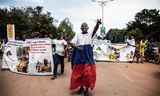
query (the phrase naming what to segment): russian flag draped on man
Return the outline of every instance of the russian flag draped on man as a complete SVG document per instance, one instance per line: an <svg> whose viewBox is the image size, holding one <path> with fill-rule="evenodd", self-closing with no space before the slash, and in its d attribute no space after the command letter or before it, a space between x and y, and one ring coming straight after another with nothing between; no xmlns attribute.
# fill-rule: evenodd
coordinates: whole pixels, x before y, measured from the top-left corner
<svg viewBox="0 0 160 96"><path fill-rule="evenodd" d="M76 35L71 42L75 44L79 47L83 49L81 50L77 50L79 49L74 48L72 55L72 62L71 60L72 65L72 69L71 82L70 88L71 90L76 88L80 86L85 86L83 87L90 88L92 90L94 88L96 80L96 69L93 57L93 47L92 45L93 37L91 37L92 35L88 33L86 34L78 33L80 34L76 34Z"/></svg>

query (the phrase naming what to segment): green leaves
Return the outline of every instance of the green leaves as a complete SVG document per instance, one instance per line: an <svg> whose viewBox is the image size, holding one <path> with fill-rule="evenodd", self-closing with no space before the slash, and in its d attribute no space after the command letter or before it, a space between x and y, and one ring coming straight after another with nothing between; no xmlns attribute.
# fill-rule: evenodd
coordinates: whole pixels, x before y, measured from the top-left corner
<svg viewBox="0 0 160 96"><path fill-rule="evenodd" d="M58 33L63 35L65 38L65 39L70 40L72 39L75 34L73 31L73 26L69 19L70 18L66 18L62 21L60 22L62 23L60 23L57 31Z"/></svg>
<svg viewBox="0 0 160 96"><path fill-rule="evenodd" d="M65 18L60 24L58 28L53 24L57 23L57 20L52 17L51 18L51 13L47 11L48 12L43 12L43 8L42 6L38 6L34 8L30 7L20 7L22 8L16 7L11 7L8 9L4 8L0 8L0 33L0 38L6 38L6 25L9 24L15 24L15 33L16 37L17 37L22 40L23 39L23 35L25 35L26 38L31 38L31 34L34 32L39 32L41 33L41 37L51 37L55 38L56 37L58 33L62 33L67 39L71 39L73 37L74 33L72 29L73 29L73 25L71 23L68 18Z"/></svg>
<svg viewBox="0 0 160 96"><path fill-rule="evenodd" d="M127 23L127 31L131 31L136 29L137 28L141 31L143 39L144 37L149 38L154 38L154 40L160 40L160 17L159 10L153 9L147 10L149 9L143 9L142 11L137 13L135 16L135 21L131 21ZM136 36L137 36L137 35L141 37L138 33Z"/></svg>

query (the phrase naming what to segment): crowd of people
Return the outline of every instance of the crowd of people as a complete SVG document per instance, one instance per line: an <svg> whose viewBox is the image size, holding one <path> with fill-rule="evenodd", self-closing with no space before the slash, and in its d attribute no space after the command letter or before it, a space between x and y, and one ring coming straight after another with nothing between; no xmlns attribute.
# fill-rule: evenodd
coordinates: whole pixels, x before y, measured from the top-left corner
<svg viewBox="0 0 160 96"><path fill-rule="evenodd" d="M53 61L54 63L52 68L54 68L53 71L53 75L51 78L51 80L53 80L57 78L58 65L60 64L60 75L63 75L65 70L64 57L65 59L65 53L68 49L69 54L69 58L68 61L71 61L71 70L72 70L70 82L70 90L72 90L78 87L79 87L77 94L82 94L83 92L85 96L90 96L89 89L94 89L96 80L96 68L93 56L93 41L96 36L95 35L101 23L101 19L97 19L96 25L93 30L92 32L88 32L88 30L89 28L87 23L86 22L82 23L81 28L82 32L81 33L77 33L71 41L72 42L67 42L64 38L62 34L59 34L56 38L52 40L52 47ZM134 37L130 35L129 35L127 39L126 38L126 43L128 46L135 47L135 53L132 52L134 55L132 63L133 62L135 57L138 64L140 61L142 64L145 57L145 51L149 53L147 54L152 54L153 51L155 51L153 47L154 47L154 44L152 39L148 40L142 39L139 41L135 41ZM37 67L36 67L39 72L44 71L51 72L51 65L45 58L43 66L40 66L40 62L37 63ZM40 34L36 32L33 35L32 33L33 38L39 38ZM1 42L1 48L0 52L4 52L3 51L4 42ZM17 66L17 67L19 71L24 71L20 69L24 69ZM158 54L160 53L160 49L158 49ZM22 61L20 58L19 61Z"/></svg>
<svg viewBox="0 0 160 96"><path fill-rule="evenodd" d="M140 63L138 62L143 63L145 59L147 62L149 59L154 60L156 60L156 58L159 60L160 56L160 49L158 46L157 49L154 49L155 45L153 42L153 38L148 39L150 40L144 39L144 38L139 41L135 41L134 37L130 35L129 35L127 40L126 41L127 45L134 47L135 47L135 50L133 60L132 62L134 62L135 57L136 59L136 63ZM160 61L154 61L156 62L154 63L160 63Z"/></svg>
<svg viewBox="0 0 160 96"><path fill-rule="evenodd" d="M70 85L70 90L72 90L78 87L80 87L80 88L77 93L82 95L83 91L85 96L90 96L89 93L89 87L91 90L94 89L94 88L96 80L96 70L95 63L93 57L93 39L95 38L95 34L97 31L101 23L101 19L98 19L95 27L93 31L94 32L88 32L88 30L89 28L87 23L86 22L82 23L81 28L82 32L81 33L77 33L71 41L67 43L64 39L62 35L58 35L56 39L52 40L53 54L54 68L53 75L51 79L52 80L56 78L57 76L57 72L58 64L62 65L61 66L61 75L64 74L64 52L69 48L70 52L71 47L73 48L72 52L71 63L72 67L72 71ZM70 47L65 47L69 44ZM85 92L84 90L85 89Z"/></svg>
<svg viewBox="0 0 160 96"><path fill-rule="evenodd" d="M77 33L71 41L67 44L62 35L58 36L56 39L52 40L53 53L54 67L53 77L51 78L52 80L56 78L57 76L57 72L58 64L62 65L61 66L61 74L64 74L64 51L66 51L68 49L73 52L69 58L69 61L71 61L71 69L72 69L70 85L70 90L72 90L78 87L79 87L79 91L78 89L77 94L82 94L83 92L85 96L90 96L89 89L94 89L96 80L96 70L95 63L93 57L93 41L95 37L95 34L98 29L99 25L101 24L101 20L97 20L97 23L93 31L94 32L89 33L88 30L88 24L84 22L83 24L82 22L81 28L82 32L81 33ZM151 40L147 40L143 39L139 41L135 41L134 37L130 35L129 35L127 40L126 41L127 45L133 47L135 47L135 53L132 52L133 55L134 53L133 61L131 62L134 62L134 58L136 58L136 62L139 63L140 61L142 64L145 57L145 52L146 50L150 52L151 52L155 49L153 49L154 45L152 41L152 38ZM68 45L70 46L68 47L64 47Z"/></svg>

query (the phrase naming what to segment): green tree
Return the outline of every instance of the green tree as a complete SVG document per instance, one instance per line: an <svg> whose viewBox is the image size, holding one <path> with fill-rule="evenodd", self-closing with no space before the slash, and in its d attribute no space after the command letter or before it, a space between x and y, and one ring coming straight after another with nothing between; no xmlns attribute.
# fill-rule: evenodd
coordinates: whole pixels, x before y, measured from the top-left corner
<svg viewBox="0 0 160 96"><path fill-rule="evenodd" d="M155 40L159 40L160 38L160 17L159 10L153 9L147 10L149 9L143 9L142 11L137 13L135 16L135 20L133 21L128 22L127 25L127 29L128 31L135 30L137 27L140 31L141 29L141 31L143 35L143 37L150 38L154 38Z"/></svg>
<svg viewBox="0 0 160 96"><path fill-rule="evenodd" d="M66 19L62 20L58 27L57 33L60 34L62 34L67 40L71 40L75 34L75 32L73 32L73 26L69 19L70 18L64 18Z"/></svg>
<svg viewBox="0 0 160 96"><path fill-rule="evenodd" d="M32 28L32 32L37 31L41 33L43 38L44 36L45 38L45 35L49 36L49 34L55 34L57 29L53 24L54 18L51 17L51 13L47 11L45 15L43 12L43 7L38 6L33 9L34 8L27 8L27 12L26 10L27 14L29 11L29 21L31 21L30 24L31 26L30 27Z"/></svg>
<svg viewBox="0 0 160 96"><path fill-rule="evenodd" d="M128 35L134 36L134 37L136 41L140 41L142 37L143 39L144 37L140 29L136 28L134 29L136 30L132 30L128 32Z"/></svg>
<svg viewBox="0 0 160 96"><path fill-rule="evenodd" d="M126 29L110 29L106 35L105 38L111 40L111 42L115 43L124 42L124 37L125 37L127 33Z"/></svg>
<svg viewBox="0 0 160 96"><path fill-rule="evenodd" d="M43 38L46 34L55 34L57 30L53 23L54 23L54 17L53 19L50 15L52 14L49 12L43 13L43 7L39 6L38 6L34 8L30 7L21 8L15 7L10 7L9 9L3 8L5 9L0 9L0 28L1 34L3 31L3 34L0 35L2 38L6 38L6 25L9 24L14 24L15 26L15 35L19 37L21 40L23 37L23 35L27 35L25 36L30 37L32 33L33 32L37 31L41 33Z"/></svg>
<svg viewBox="0 0 160 96"><path fill-rule="evenodd" d="M2 39L6 38L6 28L7 30L6 25L7 23L9 18L8 13L9 15L8 10L7 8L3 8L5 9L0 9L0 23L1 21L0 26L0 38L4 38Z"/></svg>

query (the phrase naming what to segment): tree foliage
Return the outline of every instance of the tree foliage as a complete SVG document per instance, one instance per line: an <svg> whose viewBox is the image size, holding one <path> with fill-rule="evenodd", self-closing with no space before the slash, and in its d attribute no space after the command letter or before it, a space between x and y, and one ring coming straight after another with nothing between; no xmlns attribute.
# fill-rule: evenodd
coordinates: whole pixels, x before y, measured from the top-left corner
<svg viewBox="0 0 160 96"><path fill-rule="evenodd" d="M106 35L105 38L109 40L111 40L111 42L115 43L124 42L124 38L127 33L126 29L110 29Z"/></svg>
<svg viewBox="0 0 160 96"><path fill-rule="evenodd" d="M39 6L38 6L34 8L30 7L24 7L20 8L16 7L10 7L9 9L5 8L0 8L0 29L1 35L0 33L0 38L6 38L7 28L6 27L7 24L14 24L15 26L15 33L16 37L19 37L19 39L23 39L23 35L26 35L27 38L31 37L31 34L34 32L39 32L41 33L41 37L49 36L51 34L54 36L52 37L56 37L57 33L58 30L62 30L63 26L66 26L67 25L67 27L63 27L67 30L63 33L67 34L64 36L69 36L66 38L71 38L74 32L72 31L73 25L69 22L71 21L66 22L63 22L64 24L61 24L60 23L60 28L59 26L57 30L57 27L53 23L57 21L52 17L51 18L51 13L49 12L44 13L43 11L43 7Z"/></svg>
<svg viewBox="0 0 160 96"><path fill-rule="evenodd" d="M62 21L61 22L59 25L58 29L58 33L63 35L68 41L69 39L70 41L71 37L72 39L75 34L73 31L73 26L70 21L69 18L66 18Z"/></svg>
<svg viewBox="0 0 160 96"><path fill-rule="evenodd" d="M143 37L144 39L144 37L140 29L136 28L134 29L136 30L131 30L126 34L133 36L134 37L136 41L140 41Z"/></svg>
<svg viewBox="0 0 160 96"><path fill-rule="evenodd" d="M150 38L154 38L155 40L159 40L160 38L160 17L159 10L153 9L147 10L149 9L143 9L142 11L137 13L135 16L135 20L133 21L131 21L127 23L127 31L137 30L135 29L137 28L141 31L140 36L142 32L142 37Z"/></svg>

